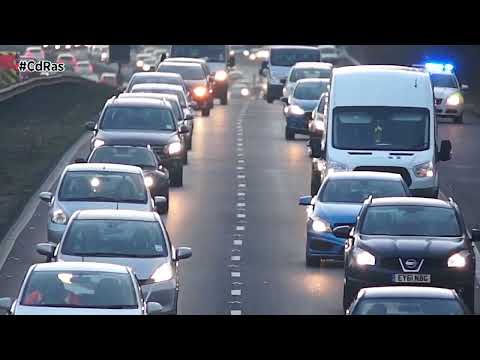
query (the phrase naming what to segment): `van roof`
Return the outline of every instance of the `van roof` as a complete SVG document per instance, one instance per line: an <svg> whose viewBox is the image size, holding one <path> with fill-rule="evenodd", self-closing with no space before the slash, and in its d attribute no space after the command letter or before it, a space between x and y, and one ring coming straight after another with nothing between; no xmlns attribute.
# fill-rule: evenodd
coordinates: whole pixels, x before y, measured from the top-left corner
<svg viewBox="0 0 480 360"><path fill-rule="evenodd" d="M428 73L420 69L402 66L386 65L360 65L358 66L350 66L339 68L334 68L332 73L331 96L332 108L339 106L390 106L429 108L433 110L433 90L429 75Z"/></svg>

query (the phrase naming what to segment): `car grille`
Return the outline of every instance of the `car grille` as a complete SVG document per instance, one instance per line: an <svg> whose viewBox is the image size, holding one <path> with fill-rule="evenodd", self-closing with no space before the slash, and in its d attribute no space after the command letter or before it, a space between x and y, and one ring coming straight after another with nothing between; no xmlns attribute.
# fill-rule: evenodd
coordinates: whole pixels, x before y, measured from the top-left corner
<svg viewBox="0 0 480 360"><path fill-rule="evenodd" d="M336 247L334 244L322 241L314 241L316 240L312 241L310 245L310 249L314 251L332 251Z"/></svg>
<svg viewBox="0 0 480 360"><path fill-rule="evenodd" d="M443 99L436 98L435 100L435 104L437 105L441 105L441 104L443 100Z"/></svg>
<svg viewBox="0 0 480 360"><path fill-rule="evenodd" d="M382 172L386 172L391 173L400 174L408 186L410 186L412 182L410 175L407 169L400 167L393 167L373 166L362 166L355 168L354 171L365 171Z"/></svg>
<svg viewBox="0 0 480 360"><path fill-rule="evenodd" d="M439 270L439 269L446 268L447 260L440 258L426 258L406 257L402 257L403 264L407 259L414 259L420 262L423 258L423 263L419 271L420 273ZM394 258L385 258L380 260L380 265L383 269L393 271L400 272L404 272L400 264L399 257Z"/></svg>

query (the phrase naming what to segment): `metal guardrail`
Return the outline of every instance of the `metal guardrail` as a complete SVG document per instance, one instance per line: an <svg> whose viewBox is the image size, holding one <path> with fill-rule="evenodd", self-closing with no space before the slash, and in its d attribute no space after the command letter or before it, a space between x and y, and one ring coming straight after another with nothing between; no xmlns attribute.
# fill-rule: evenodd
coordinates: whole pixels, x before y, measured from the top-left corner
<svg viewBox="0 0 480 360"><path fill-rule="evenodd" d="M11 98L26 92L34 88L51 85L63 83L98 83L96 82L85 78L81 76L72 74L72 75L59 74L49 76L30 79L22 82L16 83L0 90L0 102L4 101Z"/></svg>

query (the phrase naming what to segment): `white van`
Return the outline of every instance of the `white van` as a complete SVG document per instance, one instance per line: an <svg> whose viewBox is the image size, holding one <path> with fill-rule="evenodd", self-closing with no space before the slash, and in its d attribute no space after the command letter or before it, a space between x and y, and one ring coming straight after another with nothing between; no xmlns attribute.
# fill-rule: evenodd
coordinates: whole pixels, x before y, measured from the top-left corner
<svg viewBox="0 0 480 360"><path fill-rule="evenodd" d="M312 169L312 190L330 173L341 171L377 171L397 173L402 176L414 196L429 197L437 197L439 190L437 162L450 160L451 144L447 139L439 143L437 125L434 106L434 94L429 74L423 70L407 67L374 65L338 67L333 70L328 105L325 147L319 153L312 156L323 159L314 159Z"/></svg>

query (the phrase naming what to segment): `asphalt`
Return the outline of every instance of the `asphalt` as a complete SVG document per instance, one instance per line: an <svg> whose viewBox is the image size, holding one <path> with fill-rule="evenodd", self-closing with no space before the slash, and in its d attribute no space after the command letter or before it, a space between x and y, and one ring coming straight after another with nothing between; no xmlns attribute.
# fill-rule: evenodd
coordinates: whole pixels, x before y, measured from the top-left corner
<svg viewBox="0 0 480 360"><path fill-rule="evenodd" d="M242 75L233 86L229 106L216 106L209 117L196 117L192 151L189 155L189 165L185 167L184 187L171 189L170 211L164 218L169 233L175 246L191 246L193 257L181 263L181 288L179 306L179 314L342 314L342 302L343 270L340 264L326 264L318 268L305 268L305 209L297 205L298 197L309 192L310 162L306 150L306 137L298 136L296 140L287 142L284 138L284 127L281 103L267 104L253 84L257 82L255 67L239 64L238 69ZM480 199L479 184L480 158L480 118L467 113L464 124L454 124L447 121L440 124L440 136L452 140L454 155L452 160L441 165L441 189L448 197L453 194L461 206L468 225L480 222L475 208ZM30 264L44 260L34 251L34 244L46 240L47 206L42 203L37 208L34 215L18 238L0 273L0 296L15 296ZM250 96L240 95L243 88L249 89ZM86 156L88 149L82 148L79 155Z"/></svg>

